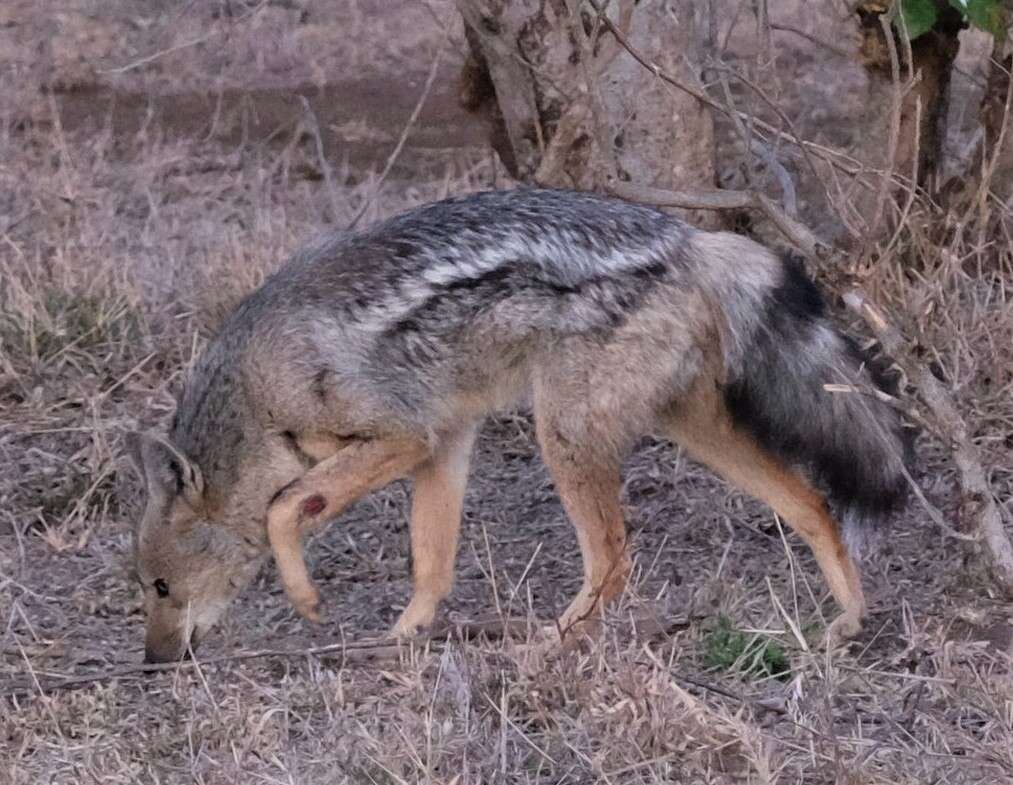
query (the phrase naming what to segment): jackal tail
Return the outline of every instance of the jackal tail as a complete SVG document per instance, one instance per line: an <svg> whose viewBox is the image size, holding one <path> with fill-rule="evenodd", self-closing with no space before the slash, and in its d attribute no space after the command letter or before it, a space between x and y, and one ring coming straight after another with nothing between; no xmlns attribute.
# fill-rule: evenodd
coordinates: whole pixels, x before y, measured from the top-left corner
<svg viewBox="0 0 1013 785"><path fill-rule="evenodd" d="M825 493L842 526L845 541L852 552L859 553L877 524L904 504L908 490L904 466L911 461L911 439L896 409L873 393L888 387L886 380L850 340L840 334L826 318L823 297L797 261L787 257L781 260L774 286L765 293L759 315L732 364L724 391L725 404L737 426L752 434L762 446L788 464L802 467Z"/></svg>

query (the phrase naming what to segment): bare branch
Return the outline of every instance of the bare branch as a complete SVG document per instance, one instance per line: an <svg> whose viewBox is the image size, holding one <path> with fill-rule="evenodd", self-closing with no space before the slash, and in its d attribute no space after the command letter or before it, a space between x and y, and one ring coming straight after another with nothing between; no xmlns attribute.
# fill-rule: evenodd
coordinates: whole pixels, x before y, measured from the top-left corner
<svg viewBox="0 0 1013 785"><path fill-rule="evenodd" d="M97 74L104 74L119 75L133 70L173 53L202 44L230 30L235 26L252 17L267 5L267 0L264 0L236 19L226 27L219 27L204 35L155 52L119 67L97 70Z"/></svg>
<svg viewBox="0 0 1013 785"><path fill-rule="evenodd" d="M544 186L559 186L565 168L565 159L582 132L584 123L590 112L587 101L583 99L574 99L559 120L553 136L543 154L537 170L532 178L535 183Z"/></svg>
<svg viewBox="0 0 1013 785"><path fill-rule="evenodd" d="M326 220L332 223L336 220L339 213L339 203L330 165L326 157L318 120L307 98L302 95L298 96L302 106L304 119L303 120L304 126L314 140L315 149L325 182L331 208ZM296 139L300 135L296 134Z"/></svg>
<svg viewBox="0 0 1013 785"><path fill-rule="evenodd" d="M822 39L815 35L795 26L778 22L770 22L770 28L777 31L788 32L799 36L828 50L841 57L849 60L854 56L852 52Z"/></svg>
<svg viewBox="0 0 1013 785"><path fill-rule="evenodd" d="M627 200L671 208L709 210L752 209L761 211L769 218L790 243L799 249L802 253L816 261L826 261L835 249L808 229L805 225L790 216L767 196L756 192L718 189L688 189L676 191L626 183L614 183L610 189L613 194Z"/></svg>
<svg viewBox="0 0 1013 785"><path fill-rule="evenodd" d="M733 112L732 117L733 125L745 146L747 151L755 151L764 161L769 169L776 177L781 187L783 203L786 214L793 216L797 214L797 197L795 187L790 175L771 150L748 131L737 112ZM728 107L734 107L734 100L726 76L722 73L720 81Z"/></svg>
<svg viewBox="0 0 1013 785"><path fill-rule="evenodd" d="M755 128L766 133L779 140L786 141L822 160L831 166L859 181L865 189L872 187L861 178L871 172L861 162L839 151L799 138L795 134L783 131L768 123L745 113L739 112L714 100L704 91L681 80L662 70L658 64L648 59L631 44L628 38L612 21L606 13L604 5L598 0L587 0L619 43L635 60L661 80L694 97L710 108L730 118L733 114L752 123Z"/></svg>

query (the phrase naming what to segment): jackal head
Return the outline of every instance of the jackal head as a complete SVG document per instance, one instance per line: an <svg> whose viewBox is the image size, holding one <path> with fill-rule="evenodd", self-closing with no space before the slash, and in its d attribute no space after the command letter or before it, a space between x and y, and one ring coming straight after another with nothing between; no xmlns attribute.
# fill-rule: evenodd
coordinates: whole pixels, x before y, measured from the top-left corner
<svg viewBox="0 0 1013 785"><path fill-rule="evenodd" d="M230 602L255 576L266 554L266 547L246 541L234 530L215 519L207 500L201 469L165 438L153 435L132 434L127 441L131 458L144 480L147 492L145 510L134 532L135 575L142 586L146 616L145 662L165 662L178 659L196 647L202 636L214 625Z"/></svg>

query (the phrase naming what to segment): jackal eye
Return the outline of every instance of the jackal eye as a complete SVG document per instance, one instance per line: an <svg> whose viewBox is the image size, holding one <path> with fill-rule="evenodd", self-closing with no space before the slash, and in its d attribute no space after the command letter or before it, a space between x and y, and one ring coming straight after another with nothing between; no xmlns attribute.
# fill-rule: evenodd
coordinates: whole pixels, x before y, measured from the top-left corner
<svg viewBox="0 0 1013 785"><path fill-rule="evenodd" d="M161 599L169 596L169 587L166 581L160 578L155 580L153 584L157 594Z"/></svg>

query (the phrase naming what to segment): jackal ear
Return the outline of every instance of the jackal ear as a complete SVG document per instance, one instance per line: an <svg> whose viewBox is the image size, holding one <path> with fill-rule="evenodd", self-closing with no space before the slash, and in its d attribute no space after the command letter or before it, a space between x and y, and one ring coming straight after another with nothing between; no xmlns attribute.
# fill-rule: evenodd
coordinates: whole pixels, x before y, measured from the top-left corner
<svg viewBox="0 0 1013 785"><path fill-rule="evenodd" d="M158 503L166 503L179 496L193 508L197 508L203 500L204 482L199 466L186 457L179 448L163 437L152 433L129 433L126 440L127 451L131 461L145 482L149 496Z"/></svg>

